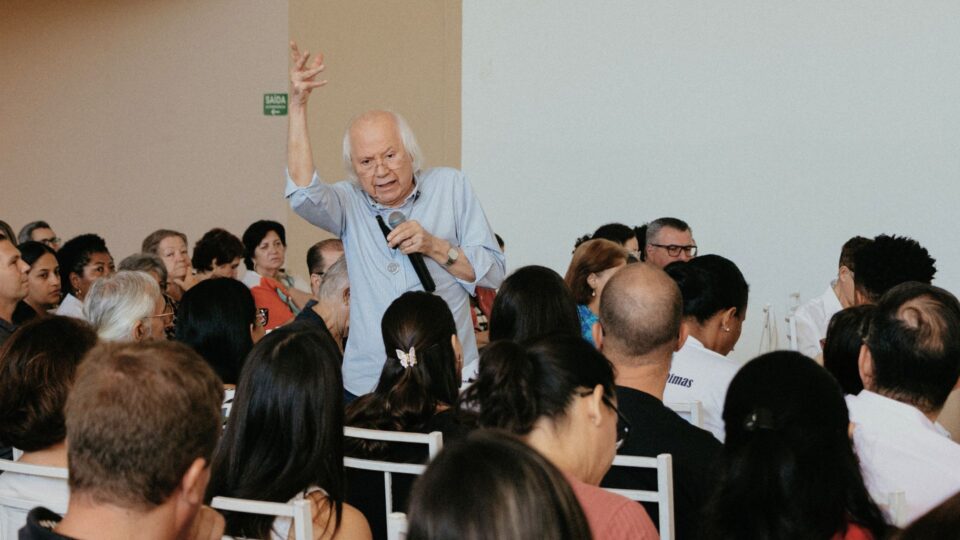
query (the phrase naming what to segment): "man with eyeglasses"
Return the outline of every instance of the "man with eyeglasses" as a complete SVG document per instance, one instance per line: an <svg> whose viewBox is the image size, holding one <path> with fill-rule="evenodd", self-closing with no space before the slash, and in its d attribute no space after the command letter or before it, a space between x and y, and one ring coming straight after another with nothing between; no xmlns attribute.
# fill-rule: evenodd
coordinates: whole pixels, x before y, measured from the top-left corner
<svg viewBox="0 0 960 540"><path fill-rule="evenodd" d="M400 115L386 111L369 111L354 118L343 139L343 161L351 179L331 185L320 181L315 169L307 126L307 102L311 91L327 83L317 78L324 69L322 54L308 64L309 55L291 42L291 87L289 103L288 164L285 194L293 210L303 218L343 240L351 290L350 329L354 338L347 342L342 370L346 401L371 391L378 381L385 358L379 323L389 304L402 293L413 290L429 290L432 279L436 294L446 301L454 317L463 351L463 376L466 381L476 372L478 355L469 299L478 287L497 288L505 275L505 261L477 197L462 172L448 168L424 169L415 135Z"/></svg>
<svg viewBox="0 0 960 540"><path fill-rule="evenodd" d="M697 245L692 235L692 231L688 224L680 219L669 217L664 217L655 220L646 225L644 248L642 254L644 260L662 269L672 262L681 261L688 261L697 255Z"/></svg>
<svg viewBox="0 0 960 540"><path fill-rule="evenodd" d="M35 241L43 243L55 251L59 250L61 241L56 235L51 226L46 221L34 221L23 226L19 232L17 240L19 244L29 241Z"/></svg>
<svg viewBox="0 0 960 540"><path fill-rule="evenodd" d="M685 327L681 324L682 302L679 287L666 273L650 264L641 263L625 266L607 282L601 297L599 322L594 326L594 336L599 348L616 368L616 388L619 411L629 422L633 434L618 450L618 454L652 457L664 452L673 455L673 466L676 539L696 538L700 514L714 485L713 465L723 446L712 434L689 423L662 402L673 353L680 349L687 337ZM656 489L656 475L641 470L613 467L603 480L601 486L625 489ZM655 505L647 508L649 516L658 516Z"/></svg>

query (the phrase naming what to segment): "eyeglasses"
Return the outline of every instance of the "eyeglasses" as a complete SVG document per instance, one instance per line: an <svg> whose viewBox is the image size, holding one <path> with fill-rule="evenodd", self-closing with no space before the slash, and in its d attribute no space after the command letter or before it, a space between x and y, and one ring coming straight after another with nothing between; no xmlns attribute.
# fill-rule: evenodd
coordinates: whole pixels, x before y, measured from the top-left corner
<svg viewBox="0 0 960 540"><path fill-rule="evenodd" d="M57 237L41 239L39 241L44 244L51 247L57 245L59 245L61 241L61 238Z"/></svg>
<svg viewBox="0 0 960 540"><path fill-rule="evenodd" d="M617 431L617 438L615 448L618 450L625 444L628 439L631 429L631 425L629 421L621 412L615 404L605 395L601 397L602 403L614 411L618 418ZM578 393L578 397L585 397L593 395L593 391L586 391Z"/></svg>
<svg viewBox="0 0 960 540"><path fill-rule="evenodd" d="M395 171L403 166L405 154L404 152L392 151L386 155L381 159L366 158L359 161L355 166L357 174L365 177L372 176L376 171L381 164L386 170Z"/></svg>
<svg viewBox="0 0 960 540"><path fill-rule="evenodd" d="M262 307L257 309L256 314L256 325L260 327L266 327L269 321L269 308Z"/></svg>
<svg viewBox="0 0 960 540"><path fill-rule="evenodd" d="M651 246L662 248L666 250L669 256L676 257L680 255L681 251L690 257L695 257L697 253L697 245L683 245L669 244L671 245L656 244L650 243Z"/></svg>
<svg viewBox="0 0 960 540"><path fill-rule="evenodd" d="M159 318L164 318L164 324L168 324L172 323L175 313L172 311L168 311L163 313L154 315L149 315L142 318L146 319Z"/></svg>

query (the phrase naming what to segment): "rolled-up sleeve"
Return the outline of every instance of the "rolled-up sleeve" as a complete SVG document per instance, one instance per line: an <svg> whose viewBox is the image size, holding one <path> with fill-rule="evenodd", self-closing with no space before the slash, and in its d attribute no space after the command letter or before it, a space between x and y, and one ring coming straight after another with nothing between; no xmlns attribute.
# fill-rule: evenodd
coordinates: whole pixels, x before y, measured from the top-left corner
<svg viewBox="0 0 960 540"><path fill-rule="evenodd" d="M344 204L336 187L322 182L315 171L308 186L299 186L295 184L287 171L285 172L286 179L285 196L294 212L312 224L325 230L337 236L343 236L343 230L345 226L345 217Z"/></svg>
<svg viewBox="0 0 960 540"><path fill-rule="evenodd" d="M464 177L456 200L457 208L456 218L457 222L457 231L460 247L473 268L475 277L474 281L457 280L471 296L475 294L475 287L498 288L505 277L505 260L503 252L501 251L478 198L466 178Z"/></svg>

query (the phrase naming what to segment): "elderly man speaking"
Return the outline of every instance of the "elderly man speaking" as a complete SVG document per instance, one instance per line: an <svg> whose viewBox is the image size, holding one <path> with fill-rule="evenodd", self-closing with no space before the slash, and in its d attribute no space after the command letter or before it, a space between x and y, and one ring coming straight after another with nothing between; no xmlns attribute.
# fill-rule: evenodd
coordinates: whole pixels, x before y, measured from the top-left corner
<svg viewBox="0 0 960 540"><path fill-rule="evenodd" d="M497 288L505 275L505 260L475 193L461 172L450 168L421 169L422 158L412 130L400 116L387 111L370 111L355 117L343 139L344 163L352 178L332 185L321 182L315 170L307 126L307 104L311 91L327 83L317 78L324 68L321 54L308 63L309 53L291 43L292 60L286 196L295 212L309 222L342 238L351 286L350 336L344 355L343 373L345 390L356 396L373 390L386 357L397 353L383 349L380 328L382 315L393 300L406 291L424 289L409 256L420 254L438 295L446 301L453 313L464 357L463 380L475 374L478 356L468 298L478 286Z"/></svg>

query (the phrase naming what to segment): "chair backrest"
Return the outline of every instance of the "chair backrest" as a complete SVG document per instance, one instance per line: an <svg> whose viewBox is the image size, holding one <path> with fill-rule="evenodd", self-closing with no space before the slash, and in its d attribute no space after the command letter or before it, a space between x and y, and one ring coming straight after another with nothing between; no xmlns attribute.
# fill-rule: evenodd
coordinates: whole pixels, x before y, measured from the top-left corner
<svg viewBox="0 0 960 540"><path fill-rule="evenodd" d="M387 524L387 540L405 540L407 535L408 527L407 517L405 513L399 512L394 512L389 514Z"/></svg>
<svg viewBox="0 0 960 540"><path fill-rule="evenodd" d="M906 497L904 490L887 493L877 501L878 506L883 510L892 524L898 527L904 527L906 524Z"/></svg>
<svg viewBox="0 0 960 540"><path fill-rule="evenodd" d="M214 497L210 506L217 510L264 515L269 515L277 517L287 517L292 519L295 535L295 540L313 540L313 526L310 500L298 500L288 503L282 503L223 497Z"/></svg>
<svg viewBox="0 0 960 540"><path fill-rule="evenodd" d="M385 511L387 518L394 512L393 503L393 474L421 475L427 467L422 464L403 463L346 457L343 462L346 468L383 472ZM349 427L345 427L344 432L345 437L391 442L426 445L428 450L428 461L433 459L442 448L442 432L420 433L398 432Z"/></svg>
<svg viewBox="0 0 960 540"><path fill-rule="evenodd" d="M786 317L787 331L787 349L793 351L799 351L799 348L797 332L797 323L795 315L792 314Z"/></svg>
<svg viewBox="0 0 960 540"><path fill-rule="evenodd" d="M703 413L702 402L696 400L688 402L664 402L667 407L681 415L686 420L691 424L699 428L703 429Z"/></svg>
<svg viewBox="0 0 960 540"><path fill-rule="evenodd" d="M61 515L65 513L67 509L65 505L39 497L35 499L26 499L4 496L0 496L0 540L17 540L19 529L25 525L27 516L30 510L38 506L43 506ZM56 467L33 465L8 460L0 459L0 471L56 479L67 479L67 469Z"/></svg>
<svg viewBox="0 0 960 540"><path fill-rule="evenodd" d="M658 504L659 530L661 540L673 540L675 536L674 527L674 494L672 464L672 456L668 454L659 454L656 458L649 457L618 455L614 458L613 466L657 469L657 491L604 488L608 491L616 493L638 502L652 502Z"/></svg>

